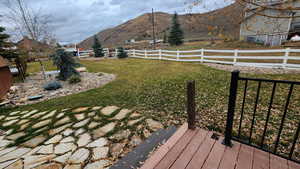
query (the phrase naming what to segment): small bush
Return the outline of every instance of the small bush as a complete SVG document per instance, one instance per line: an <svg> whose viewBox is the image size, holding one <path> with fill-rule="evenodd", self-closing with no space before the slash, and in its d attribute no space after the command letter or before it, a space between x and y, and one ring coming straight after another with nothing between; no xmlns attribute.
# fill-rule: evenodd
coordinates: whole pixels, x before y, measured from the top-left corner
<svg viewBox="0 0 300 169"><path fill-rule="evenodd" d="M118 49L118 53L117 57L120 59L127 58L128 56L127 52L124 51L124 48L120 47Z"/></svg>
<svg viewBox="0 0 300 169"><path fill-rule="evenodd" d="M76 84L82 81L81 80L81 79L79 75L74 75L70 77L68 81L70 85L71 84Z"/></svg>
<svg viewBox="0 0 300 169"><path fill-rule="evenodd" d="M43 87L44 89L49 91L52 90L56 90L62 88L62 86L60 82L56 81L51 81L53 82L46 83Z"/></svg>

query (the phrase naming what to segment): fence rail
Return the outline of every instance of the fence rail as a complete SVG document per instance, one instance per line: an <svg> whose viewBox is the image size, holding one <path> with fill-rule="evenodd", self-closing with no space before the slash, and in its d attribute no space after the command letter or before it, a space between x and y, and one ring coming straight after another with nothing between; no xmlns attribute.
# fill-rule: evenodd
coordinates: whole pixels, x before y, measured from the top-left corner
<svg viewBox="0 0 300 169"><path fill-rule="evenodd" d="M292 49L288 48L286 49L279 49L257 50L222 50L202 49L196 50L184 51L160 50L127 50L130 57L135 58L149 59L158 60L163 60L183 62L190 62L211 63L230 64L228 65L247 66L257 67L276 68L300 69L300 49Z"/></svg>

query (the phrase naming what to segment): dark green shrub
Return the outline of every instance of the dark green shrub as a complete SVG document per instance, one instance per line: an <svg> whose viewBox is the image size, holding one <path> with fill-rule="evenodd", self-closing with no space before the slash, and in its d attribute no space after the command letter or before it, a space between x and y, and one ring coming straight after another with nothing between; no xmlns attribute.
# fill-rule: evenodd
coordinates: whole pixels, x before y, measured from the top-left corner
<svg viewBox="0 0 300 169"><path fill-rule="evenodd" d="M50 90L56 90L62 88L62 86L60 82L56 81L52 81L47 83L43 86L44 89L49 91Z"/></svg>
<svg viewBox="0 0 300 169"><path fill-rule="evenodd" d="M81 80L81 79L79 75L75 75L71 76L68 80L69 84L76 84L82 81Z"/></svg>
<svg viewBox="0 0 300 169"><path fill-rule="evenodd" d="M124 51L124 48L120 47L118 49L118 53L117 57L120 59L127 58L128 56L127 52Z"/></svg>

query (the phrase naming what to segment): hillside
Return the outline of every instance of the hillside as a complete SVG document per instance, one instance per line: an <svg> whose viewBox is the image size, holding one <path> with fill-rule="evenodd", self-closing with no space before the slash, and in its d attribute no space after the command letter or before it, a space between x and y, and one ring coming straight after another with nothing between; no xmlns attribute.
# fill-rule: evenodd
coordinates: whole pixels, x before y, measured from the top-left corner
<svg viewBox="0 0 300 169"><path fill-rule="evenodd" d="M243 8L237 3L235 3L227 7L210 12L201 14L191 14L179 15L179 21L185 34L186 39L208 38L211 36L216 36L219 34L225 35L226 37L237 38L239 34L239 28L240 30L239 22L242 15ZM121 45L125 43L125 40L133 39L140 40L151 39L152 33L151 14L147 13L136 18L128 21L114 28L107 29L100 32L97 35L103 45L107 47ZM163 38L164 31L168 31L169 27L171 26L172 14L157 12L155 15L155 21L156 33L158 38ZM94 40L93 37L90 37L80 43L79 46L85 48L90 48L92 45ZM210 33L213 29L213 34Z"/></svg>

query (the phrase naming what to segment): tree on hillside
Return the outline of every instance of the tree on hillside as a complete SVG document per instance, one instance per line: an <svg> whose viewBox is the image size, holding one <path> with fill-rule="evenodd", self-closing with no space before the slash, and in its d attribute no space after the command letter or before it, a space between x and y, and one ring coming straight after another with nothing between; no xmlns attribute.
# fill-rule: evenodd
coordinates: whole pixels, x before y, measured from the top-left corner
<svg viewBox="0 0 300 169"><path fill-rule="evenodd" d="M180 24L178 20L178 15L179 14L175 13L172 20L172 25L168 39L169 44L173 46L175 45L177 46L183 44L184 34L181 28Z"/></svg>
<svg viewBox="0 0 300 169"><path fill-rule="evenodd" d="M103 49L101 44L96 36L94 36L94 40L93 51L94 51L95 57L103 57L104 56Z"/></svg>

